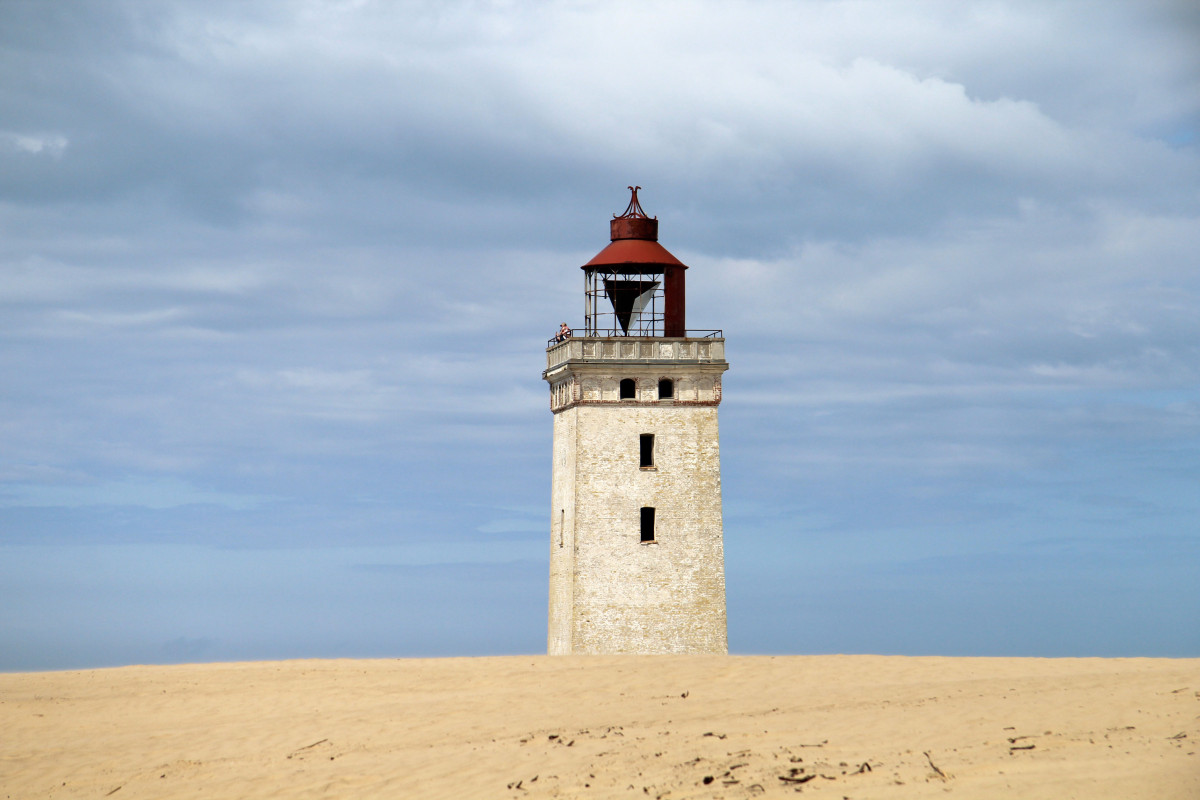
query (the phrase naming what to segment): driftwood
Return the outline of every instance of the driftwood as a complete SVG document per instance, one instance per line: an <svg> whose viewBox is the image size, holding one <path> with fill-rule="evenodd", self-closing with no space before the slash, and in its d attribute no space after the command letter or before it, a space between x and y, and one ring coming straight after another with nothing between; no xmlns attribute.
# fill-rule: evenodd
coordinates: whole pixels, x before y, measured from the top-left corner
<svg viewBox="0 0 1200 800"><path fill-rule="evenodd" d="M817 778L816 774L815 774L796 777L778 776L779 780L787 783L802 784Z"/></svg>
<svg viewBox="0 0 1200 800"><path fill-rule="evenodd" d="M948 778L944 772L934 763L928 750L924 752L930 766L935 772L940 777L944 780L948 780Z"/></svg>
<svg viewBox="0 0 1200 800"><path fill-rule="evenodd" d="M323 739L308 745L300 748L288 754L286 758L290 759L295 755L329 741L328 739Z"/></svg>

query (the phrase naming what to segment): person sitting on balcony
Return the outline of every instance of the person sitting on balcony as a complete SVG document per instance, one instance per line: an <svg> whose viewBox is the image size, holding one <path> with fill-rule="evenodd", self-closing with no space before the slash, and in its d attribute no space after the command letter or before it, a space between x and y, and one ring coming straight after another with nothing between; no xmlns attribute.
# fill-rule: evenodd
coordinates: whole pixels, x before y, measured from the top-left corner
<svg viewBox="0 0 1200 800"><path fill-rule="evenodd" d="M570 328L568 327L566 322L562 322L554 338L555 343L560 343L571 337L572 332Z"/></svg>

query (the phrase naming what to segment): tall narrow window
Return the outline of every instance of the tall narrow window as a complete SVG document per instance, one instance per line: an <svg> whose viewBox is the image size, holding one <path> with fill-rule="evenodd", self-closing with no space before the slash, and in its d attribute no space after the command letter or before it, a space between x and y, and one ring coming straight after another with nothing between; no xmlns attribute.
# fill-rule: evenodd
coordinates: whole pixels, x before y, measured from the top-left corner
<svg viewBox="0 0 1200 800"><path fill-rule="evenodd" d="M559 546L561 549L564 545L565 510L561 508L560 513L559 540Z"/></svg>
<svg viewBox="0 0 1200 800"><path fill-rule="evenodd" d="M659 381L658 386L658 393L659 399L673 399L673 380L664 378Z"/></svg>
<svg viewBox="0 0 1200 800"><path fill-rule="evenodd" d="M636 384L634 380L629 378L620 380L619 389L619 399L634 399L636 396Z"/></svg>
<svg viewBox="0 0 1200 800"><path fill-rule="evenodd" d="M655 507L641 507L641 523L640 542L655 542Z"/></svg>
<svg viewBox="0 0 1200 800"><path fill-rule="evenodd" d="M654 466L654 442L655 438L654 434L640 434L640 468L650 468Z"/></svg>

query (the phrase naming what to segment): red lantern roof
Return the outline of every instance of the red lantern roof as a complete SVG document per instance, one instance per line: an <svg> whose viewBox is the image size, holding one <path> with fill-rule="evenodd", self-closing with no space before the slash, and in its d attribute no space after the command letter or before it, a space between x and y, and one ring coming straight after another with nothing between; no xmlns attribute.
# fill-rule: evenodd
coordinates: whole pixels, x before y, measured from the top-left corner
<svg viewBox="0 0 1200 800"><path fill-rule="evenodd" d="M614 271L625 271L619 267L645 267L649 269L627 270L633 272L663 272L665 267L679 267L686 269L685 265L657 242L658 219L647 216L641 207L637 195L640 186L629 186L632 196L629 205L623 214L614 216L610 223L611 243L581 268L586 269L617 267Z"/></svg>

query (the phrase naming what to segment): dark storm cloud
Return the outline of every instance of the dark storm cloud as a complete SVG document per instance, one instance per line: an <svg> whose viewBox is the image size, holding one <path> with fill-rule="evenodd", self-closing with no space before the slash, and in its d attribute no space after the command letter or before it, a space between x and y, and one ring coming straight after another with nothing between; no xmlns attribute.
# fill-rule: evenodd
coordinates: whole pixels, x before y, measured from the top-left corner
<svg viewBox="0 0 1200 800"><path fill-rule="evenodd" d="M863 4L722 10L716 6L675 21L670 7L632 10L618 35L591 24L599 8L545 9L521 6L421 7L390 15L377 8L313 4L296 13L246 11L239 6L200 10L179 4L148 11L140 5L91 7L13 26L12 48L27 51L39 77L13 100L15 116L68 141L61 158L16 158L9 187L26 197L86 199L140 191L218 225L248 224L265 217L315 234L457 241L484 233L493 242L519 243L520 221L540 216L552 231L570 218L560 212L563 183L595 184L631 167L662 193L693 204L703 231L717 219L733 237L700 237L707 247L754 253L811 234L855 239L863 230L922 230L948 213L1010 213L1021 196L1067 197L1133 188L1138 174L1163 174L1162 156L1140 142L1104 138L1107 130L1071 129L1075 118L1054 99L1079 96L1071 84L1117 86L1104 108L1134 100L1132 87L1157 86L1164 69L1112 65L1094 38L1080 42L1069 60L1045 40L1072 19L1061 5L1039 14L1019 7L997 16L948 12L906 43L902 53ZM977 95L971 81L1011 77L998 58L1036 73L1041 82L1014 80ZM1129 15L1107 11L1102 36L1116 37ZM447 233L454 219L472 219L472 226ZM1027 59L1011 56L1016 43L1028 49ZM22 17L48 13L28 4ZM723 35L729 24L742 36Z"/></svg>

